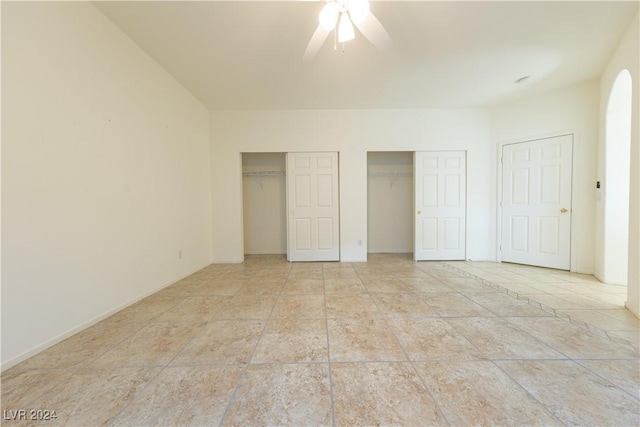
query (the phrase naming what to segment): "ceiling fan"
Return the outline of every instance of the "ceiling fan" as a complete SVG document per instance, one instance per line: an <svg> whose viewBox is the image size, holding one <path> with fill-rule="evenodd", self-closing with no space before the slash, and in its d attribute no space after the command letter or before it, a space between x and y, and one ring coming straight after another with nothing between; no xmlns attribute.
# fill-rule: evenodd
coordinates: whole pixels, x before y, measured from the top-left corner
<svg viewBox="0 0 640 427"><path fill-rule="evenodd" d="M335 44L333 48L337 47L337 43L343 43L355 38L354 25L376 48L383 49L391 44L390 36L376 17L370 12L368 0L328 0L319 15L319 24L307 46L303 59L307 61L312 59L319 50L331 32L335 30Z"/></svg>

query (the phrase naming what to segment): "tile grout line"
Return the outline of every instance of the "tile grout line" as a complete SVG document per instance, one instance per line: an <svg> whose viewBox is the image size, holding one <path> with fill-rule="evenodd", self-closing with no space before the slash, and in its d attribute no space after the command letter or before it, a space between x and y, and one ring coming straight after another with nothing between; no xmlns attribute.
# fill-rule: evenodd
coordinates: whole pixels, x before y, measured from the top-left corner
<svg viewBox="0 0 640 427"><path fill-rule="evenodd" d="M154 376L148 380L146 384L137 391L131 398L127 400L126 404L115 414L104 423L104 424L108 426L112 426L116 421L121 414L135 401L136 397L141 396L142 394L150 385L164 370L167 366L161 367L160 366L156 367L146 366L142 368L150 369L154 368L158 368L158 372Z"/></svg>
<svg viewBox="0 0 640 427"><path fill-rule="evenodd" d="M103 352L84 363L73 368L57 368L39 369L37 368L28 370L38 371L69 370L72 372L56 383L52 388L45 392L40 393L33 397L25 406L29 406L44 394L49 392L57 385L69 380L76 375L81 372L91 371L95 372L118 369L129 369L145 367L147 366L134 366L136 367L126 366L96 367L88 367L94 362L102 357L133 336L141 330L146 327L153 324L152 321L157 317L164 313L164 311L150 318L144 322L140 322L140 326L129 335L116 342ZM133 324L138 324L135 322L122 322L126 325ZM107 423L114 419L120 412L107 421ZM167 311L176 306L177 303L167 310ZM100 321L96 326L101 324ZM149 382L156 377L154 376ZM61 341L60 345L65 341ZM74 336L67 338L70 339ZM159 374L162 369L157 373Z"/></svg>
<svg viewBox="0 0 640 427"><path fill-rule="evenodd" d="M251 354L248 358L246 363L239 376L238 382L232 394L230 395L228 403L220 418L218 426L222 427L230 409L236 398L238 391L244 383L248 369L260 343L261 342L267 327L280 298L282 294L282 287L277 294L276 300L270 311L269 315L266 319L259 338L256 343ZM287 275L283 282L283 288L291 273L291 267L289 264Z"/></svg>
<svg viewBox="0 0 640 427"><path fill-rule="evenodd" d="M562 423L557 417L555 413L545 404L541 402L534 396L518 381L501 368L496 362L501 361L535 361L546 362L550 361L565 362L572 362L581 366L588 370L621 392L629 395L639 401L637 397L623 389L613 382L585 366L578 361L583 360L592 360L583 358L579 359L571 357L564 352L545 342L539 339L520 327L507 321L508 324L534 339L536 341L552 349L566 358L562 359L485 359L490 361L516 383L521 388L536 401L539 403L555 418ZM590 325L577 321L574 323L587 327L588 330L591 331ZM498 319L505 321L504 317L513 317L511 316L497 316ZM568 320L573 323L573 319L567 317ZM476 275L473 279L477 280L479 279ZM484 284L485 279L479 280ZM628 359L632 361L637 359ZM592 359L595 360L603 360L601 359ZM602 331L607 335L606 331ZM463 275L466 272L462 271ZM620 360L618 359L610 359L613 360ZM538 302L533 305L539 304Z"/></svg>
<svg viewBox="0 0 640 427"><path fill-rule="evenodd" d="M24 407L29 407L39 398L54 389L58 385L68 381L72 377L78 373L83 369L81 368L66 368L65 370L70 371L68 375L56 382L50 389L42 391L38 393L30 399L24 405ZM36 372L42 370L35 369ZM1 385L2 380L0 383L0 389L2 388ZM3 410L7 409L3 405ZM57 369L47 369L50 370L59 370ZM28 373L28 370L23 371Z"/></svg>
<svg viewBox="0 0 640 427"><path fill-rule="evenodd" d="M583 326L592 332L601 334L607 337L610 341L630 345L638 351L638 347L630 341L622 338L615 337L615 339L609 336L606 330L573 318L569 314L563 313L558 313L557 310L536 302L527 297L526 302L551 314L556 318L568 320L571 323ZM445 263L446 267L451 269L470 278L474 279L485 285L498 289L506 289L506 294L518 299L518 293L514 292L508 292L509 290L486 279L468 272L455 266Z"/></svg>
<svg viewBox="0 0 640 427"><path fill-rule="evenodd" d="M637 396L631 393L615 384L610 380L599 374L599 373L582 363L580 363L581 361L594 360L598 361L607 360L618 360L616 359L575 359L574 362L585 369L586 369L601 379L611 384L619 390L627 394L636 400L640 401L640 392Z"/></svg>
<svg viewBox="0 0 640 427"><path fill-rule="evenodd" d="M196 333L190 338L192 339L187 340L167 363L163 365L159 365L155 366L151 365L141 365L140 368L159 368L158 372L137 392L130 398L120 411L104 423L107 425L113 425L121 414L125 412L128 407L135 401L136 397L143 395L143 393L167 368L171 369L174 366L170 366L171 362L176 359L181 352L196 338ZM205 322L197 326L202 327L210 322ZM184 297L181 302L183 302L192 296ZM172 308L177 307L179 303L176 303ZM157 316L149 320L155 320L158 316ZM162 313L163 314L169 311L170 309Z"/></svg>
<svg viewBox="0 0 640 427"><path fill-rule="evenodd" d="M638 400L639 399L619 387L608 379L597 374L591 370L579 363L579 359L577 360L565 354L549 344L545 343L529 333L523 330L516 325L509 324L535 340L547 346L566 358L562 359L492 359L488 358L484 360L489 361L512 380L520 388L535 401L539 403L552 417L562 424L567 425L559 419L549 406L541 402L518 381L501 368L496 362L502 361L511 362L516 361L547 362L551 361L562 362L572 362L584 367L586 369L595 374L600 378L608 383L620 391ZM505 321L503 317L511 317L509 316L500 316L496 315L498 320ZM539 309L543 305L534 302L534 306L540 306ZM469 362L477 362L480 360L473 360ZM479 280L477 276L472 279ZM482 279L481 283L486 284L483 279ZM461 271L463 274L467 272ZM594 359L598 361L602 359ZM556 314L554 309L554 315ZM636 360L635 358L630 360Z"/></svg>
<svg viewBox="0 0 640 427"><path fill-rule="evenodd" d="M562 421L550 407L542 402L537 398L527 389L518 381L514 378L493 360L489 360L498 370L502 372L522 390L523 390L525 394L544 408L552 417L566 427L567 424ZM528 359L529 362L533 359Z"/></svg>
<svg viewBox="0 0 640 427"><path fill-rule="evenodd" d="M328 372L329 380L329 392L331 411L331 418L332 426L336 427L335 407L333 387L332 368L331 355L330 350L329 327L329 321L327 309L327 303L325 283L325 279L324 264L322 270L323 282L325 322L327 349Z"/></svg>
<svg viewBox="0 0 640 427"><path fill-rule="evenodd" d="M447 425L451 426L452 425L447 418L444 412L435 398L433 394L420 375L413 361L409 357L404 347L393 330L390 326L387 320L379 306L377 302L372 298L374 303L382 315L382 320L386 327L389 332L394 338L399 347L402 351L405 357L407 362L402 361L386 362L389 363L409 363L414 373L417 377L422 385L424 389L437 409L440 415ZM360 277L358 272L356 270L356 274ZM394 274L391 275L395 278L397 277ZM377 363L385 363L383 362L374 362Z"/></svg>

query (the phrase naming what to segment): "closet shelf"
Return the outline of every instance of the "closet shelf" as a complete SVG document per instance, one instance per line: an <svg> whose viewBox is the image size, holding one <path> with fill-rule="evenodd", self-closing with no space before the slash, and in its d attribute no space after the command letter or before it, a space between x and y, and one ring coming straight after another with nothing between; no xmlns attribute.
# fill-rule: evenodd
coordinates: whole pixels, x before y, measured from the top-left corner
<svg viewBox="0 0 640 427"><path fill-rule="evenodd" d="M261 171L243 172L242 175L245 176L257 177L276 176L281 176L285 174L285 172L276 170L274 171Z"/></svg>
<svg viewBox="0 0 640 427"><path fill-rule="evenodd" d="M371 171L368 175L372 176L384 178L398 179L405 178L410 179L414 176L412 172L402 171Z"/></svg>
<svg viewBox="0 0 640 427"><path fill-rule="evenodd" d="M262 189L264 189L263 184L263 179L261 178L266 178L284 176L285 172L281 170L266 170L264 171L248 171L242 173L243 177L248 177L255 178L251 181L253 181Z"/></svg>
<svg viewBox="0 0 640 427"><path fill-rule="evenodd" d="M389 180L389 189L391 189L398 180L409 180L413 179L413 173L410 171L370 171L368 174L374 178L381 179L385 179Z"/></svg>

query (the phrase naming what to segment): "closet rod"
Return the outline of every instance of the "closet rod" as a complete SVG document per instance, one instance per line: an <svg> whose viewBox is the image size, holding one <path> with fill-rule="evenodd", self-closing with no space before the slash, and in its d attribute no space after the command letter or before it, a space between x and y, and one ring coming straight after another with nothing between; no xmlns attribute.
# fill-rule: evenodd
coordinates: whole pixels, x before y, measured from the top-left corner
<svg viewBox="0 0 640 427"><path fill-rule="evenodd" d="M412 172L400 171L373 171L368 173L370 174L368 175L381 177L402 178L410 178L414 175L413 174Z"/></svg>
<svg viewBox="0 0 640 427"><path fill-rule="evenodd" d="M263 176L278 176L283 175L286 173L283 171L254 171L250 172L243 172L242 176L254 176L258 177Z"/></svg>

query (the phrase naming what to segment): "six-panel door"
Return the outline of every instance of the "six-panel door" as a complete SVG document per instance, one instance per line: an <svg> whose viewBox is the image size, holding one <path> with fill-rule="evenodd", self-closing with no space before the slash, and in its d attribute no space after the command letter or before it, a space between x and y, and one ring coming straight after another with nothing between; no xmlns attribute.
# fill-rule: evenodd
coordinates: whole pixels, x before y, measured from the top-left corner
<svg viewBox="0 0 640 427"><path fill-rule="evenodd" d="M336 152L324 153L288 153L287 157L288 259L292 261L339 261L339 218L338 175L338 156Z"/></svg>
<svg viewBox="0 0 640 427"><path fill-rule="evenodd" d="M450 151L415 152L414 157L415 223L414 260L465 260L466 224L466 166L465 151Z"/></svg>
<svg viewBox="0 0 640 427"><path fill-rule="evenodd" d="M572 149L573 135L566 135L541 140L505 145L502 150L503 171L502 176L501 255L503 261L569 270L570 264Z"/></svg>

